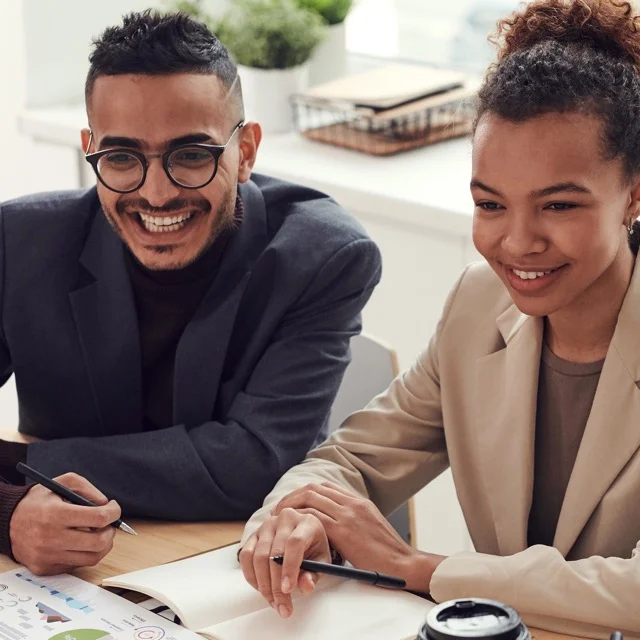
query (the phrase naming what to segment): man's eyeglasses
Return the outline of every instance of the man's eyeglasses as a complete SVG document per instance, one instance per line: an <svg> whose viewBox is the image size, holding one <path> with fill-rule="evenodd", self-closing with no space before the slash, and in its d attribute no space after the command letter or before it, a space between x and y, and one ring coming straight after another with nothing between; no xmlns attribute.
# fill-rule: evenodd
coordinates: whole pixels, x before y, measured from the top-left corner
<svg viewBox="0 0 640 640"><path fill-rule="evenodd" d="M149 164L148 160L152 158L161 158L163 167L170 181L180 187L191 189L199 189L210 183L215 177L221 156L238 130L244 126L244 120L236 125L225 145L215 145L199 143L193 143L179 146L162 154L144 154L136 150L125 148L108 149L85 155L85 159L91 164L98 179L106 188L118 193L130 193L140 189L146 180ZM91 132L87 152L90 147L93 134Z"/></svg>

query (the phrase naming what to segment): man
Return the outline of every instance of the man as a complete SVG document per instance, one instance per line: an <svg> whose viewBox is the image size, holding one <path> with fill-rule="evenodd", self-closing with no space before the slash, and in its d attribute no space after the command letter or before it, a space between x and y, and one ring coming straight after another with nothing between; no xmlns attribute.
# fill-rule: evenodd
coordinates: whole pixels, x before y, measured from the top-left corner
<svg viewBox="0 0 640 640"><path fill-rule="evenodd" d="M6 203L0 208L2 253L0 369L4 381L15 372L20 408L20 430L43 442L0 447L0 474L16 484L15 463L21 459L51 477L74 471L62 480L105 506L91 509L66 504L40 488L2 487L0 548L42 574L97 562L110 548L113 530L105 525L123 515L188 520L242 519L256 509L280 476L324 436L327 418L348 360L349 339L360 330L360 312L381 276L379 251L360 226L324 194L251 173L261 137L259 124L245 122L236 67L214 35L203 25L182 15L160 16L147 12L127 16L121 26L107 29L96 43L85 88L90 129L82 131L82 142L99 182L89 191L39 195Z"/></svg>

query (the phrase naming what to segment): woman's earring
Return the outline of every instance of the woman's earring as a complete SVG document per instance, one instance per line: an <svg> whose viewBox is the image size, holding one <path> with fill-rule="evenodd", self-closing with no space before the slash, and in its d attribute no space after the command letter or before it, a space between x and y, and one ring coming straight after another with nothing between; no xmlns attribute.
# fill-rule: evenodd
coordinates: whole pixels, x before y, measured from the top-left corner
<svg viewBox="0 0 640 640"><path fill-rule="evenodd" d="M628 233L630 236L635 234L634 226L634 221L635 220L631 219L627 227Z"/></svg>

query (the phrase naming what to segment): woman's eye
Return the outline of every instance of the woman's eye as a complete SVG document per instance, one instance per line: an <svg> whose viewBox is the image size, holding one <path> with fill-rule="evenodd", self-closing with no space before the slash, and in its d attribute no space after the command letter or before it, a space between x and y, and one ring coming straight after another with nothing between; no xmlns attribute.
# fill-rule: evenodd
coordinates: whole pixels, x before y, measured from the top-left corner
<svg viewBox="0 0 640 640"><path fill-rule="evenodd" d="M496 211L503 208L502 207L502 206L495 202L492 202L488 201L486 202L480 202L476 203L476 207L486 211Z"/></svg>
<svg viewBox="0 0 640 640"><path fill-rule="evenodd" d="M561 212L566 211L573 209L577 207L577 205L573 203L564 203L560 202L558 203L553 203L549 204L546 208L550 209L553 211Z"/></svg>

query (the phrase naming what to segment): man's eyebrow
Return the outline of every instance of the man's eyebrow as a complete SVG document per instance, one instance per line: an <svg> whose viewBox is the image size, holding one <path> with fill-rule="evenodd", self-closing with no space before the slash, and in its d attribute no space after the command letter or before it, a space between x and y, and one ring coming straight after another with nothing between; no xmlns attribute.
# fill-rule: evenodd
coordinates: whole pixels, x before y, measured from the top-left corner
<svg viewBox="0 0 640 640"><path fill-rule="evenodd" d="M481 189L488 192L493 194L499 197L502 197L502 194L497 190L493 188L488 186L481 182L475 179L472 179L470 185L471 189L478 188L476 189Z"/></svg>
<svg viewBox="0 0 640 640"><path fill-rule="evenodd" d="M100 148L105 149L119 147L132 148L142 150L146 145L142 139L119 136L105 136L100 142ZM212 138L210 134L202 132L198 133L189 134L163 142L161 145L162 148L171 148L187 144L208 143L212 143Z"/></svg>
<svg viewBox="0 0 640 640"><path fill-rule="evenodd" d="M99 148L104 148L125 147L129 148L142 149L144 145L142 140L135 138L116 136L106 136L100 140Z"/></svg>

